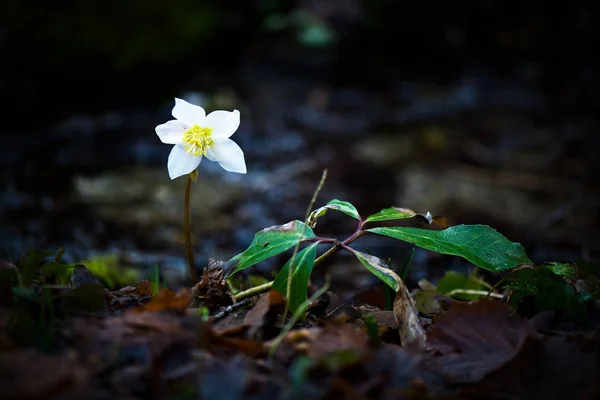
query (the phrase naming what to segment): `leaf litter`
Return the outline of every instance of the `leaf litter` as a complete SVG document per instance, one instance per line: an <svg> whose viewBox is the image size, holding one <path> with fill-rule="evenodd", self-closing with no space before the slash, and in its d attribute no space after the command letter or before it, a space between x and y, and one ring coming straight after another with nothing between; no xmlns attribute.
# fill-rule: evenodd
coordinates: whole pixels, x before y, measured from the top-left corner
<svg viewBox="0 0 600 400"><path fill-rule="evenodd" d="M19 287L10 272L2 279L0 302L0 384L3 399L82 398L226 398L230 399L313 398L390 399L405 398L521 398L526 399L571 398L592 399L600 397L599 339L598 324L564 329L566 317L561 309L525 317L499 298L452 299L424 281L421 290L412 293L400 278L390 276L398 287L391 311L384 310L371 287L351 299L331 289L307 306L305 316L286 332L281 318L287 300L277 289L238 303L226 282L224 264L212 259L196 285L176 291L144 281L116 290L107 290L85 269L77 266L70 286L52 288L48 297L43 286ZM284 334L272 354L270 350L280 334ZM380 261L369 258L369 265L378 267ZM4 270L13 271L12 265L2 263Z"/></svg>

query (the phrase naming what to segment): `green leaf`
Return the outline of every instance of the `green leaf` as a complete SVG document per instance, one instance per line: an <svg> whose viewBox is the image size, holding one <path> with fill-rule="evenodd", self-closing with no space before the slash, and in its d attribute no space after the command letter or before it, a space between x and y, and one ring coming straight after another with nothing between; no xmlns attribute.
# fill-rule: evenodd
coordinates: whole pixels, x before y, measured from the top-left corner
<svg viewBox="0 0 600 400"><path fill-rule="evenodd" d="M53 260L42 265L40 269L46 274L51 275L57 277L60 282L64 283L68 282L69 278L71 275L76 264L64 264L58 263Z"/></svg>
<svg viewBox="0 0 600 400"><path fill-rule="evenodd" d="M266 228L256 233L252 243L244 252L233 257L230 261L237 261L237 264L232 274L256 264L269 258L277 255L291 248L300 240L304 240L315 237L314 233L311 228L300 221L296 220L285 224Z"/></svg>
<svg viewBox="0 0 600 400"><path fill-rule="evenodd" d="M313 243L308 247L297 253L294 263L292 277L291 289L288 300L289 308L292 314L307 300L307 289L309 280L317 253L317 243ZM290 265L292 260L290 259L281 270L273 282L272 288L286 296Z"/></svg>
<svg viewBox="0 0 600 400"><path fill-rule="evenodd" d="M542 267L520 269L511 273L504 278L506 283L504 287L513 291L509 301L515 308L524 297L531 296L536 299L536 311L540 311L548 309L560 310L573 317L581 320L585 318L586 311L582 298L576 293L575 289L562 278L546 268Z"/></svg>
<svg viewBox="0 0 600 400"><path fill-rule="evenodd" d="M555 262L546 262L543 266L550 270L554 273L558 275L562 276L566 278L572 279L577 276L578 272L578 268L575 264Z"/></svg>
<svg viewBox="0 0 600 400"><path fill-rule="evenodd" d="M445 275L441 279L438 283L436 289L439 293L448 294L457 289L476 290L483 290L485 286L466 275L455 271L446 271ZM455 298L468 301L477 299L485 295L464 294L460 293L452 296Z"/></svg>
<svg viewBox="0 0 600 400"><path fill-rule="evenodd" d="M137 283L141 278L141 272L133 268L125 268L121 266L118 256L114 254L98 254L87 260L82 260L80 263L84 265L92 274L102 281L105 282L108 287L114 287L120 285L129 285Z"/></svg>
<svg viewBox="0 0 600 400"><path fill-rule="evenodd" d="M379 278L396 292L397 292L402 285L401 281L397 274L392 269L388 268L385 262L378 257L354 250L352 251L361 263L372 273Z"/></svg>
<svg viewBox="0 0 600 400"><path fill-rule="evenodd" d="M360 221L360 216L358 212L354 206L351 203L335 199L325 205L313 211L309 216L308 220L308 224L311 228L315 227L317 223L317 219L326 214L328 209L336 210L344 213Z"/></svg>
<svg viewBox="0 0 600 400"><path fill-rule="evenodd" d="M375 214L371 215L367 217L366 222L386 221L392 220L407 219L413 217L418 214L412 210L404 208L399 208L394 207L390 208L387 208Z"/></svg>
<svg viewBox="0 0 600 400"><path fill-rule="evenodd" d="M21 285L25 286L29 286L33 281L39 273L42 262L53 253L48 251L28 250L21 259L19 266L21 270Z"/></svg>
<svg viewBox="0 0 600 400"><path fill-rule="evenodd" d="M533 263L525 254L523 247L518 243L511 242L495 230L487 226L481 225L460 225L438 231L404 227L381 227L369 229L367 231L412 243L423 248L445 254L459 256L482 268L495 272L511 269L520 265Z"/></svg>

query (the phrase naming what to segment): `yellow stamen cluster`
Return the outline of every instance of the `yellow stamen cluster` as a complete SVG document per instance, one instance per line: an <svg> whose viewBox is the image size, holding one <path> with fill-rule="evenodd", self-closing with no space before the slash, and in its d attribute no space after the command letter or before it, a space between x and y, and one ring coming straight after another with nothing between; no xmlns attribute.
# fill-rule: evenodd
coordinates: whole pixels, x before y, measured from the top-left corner
<svg viewBox="0 0 600 400"><path fill-rule="evenodd" d="M205 156L208 149L215 144L211 136L212 128L206 127L201 127L197 125L194 125L185 131L183 138L184 147L188 154L196 157L201 155Z"/></svg>

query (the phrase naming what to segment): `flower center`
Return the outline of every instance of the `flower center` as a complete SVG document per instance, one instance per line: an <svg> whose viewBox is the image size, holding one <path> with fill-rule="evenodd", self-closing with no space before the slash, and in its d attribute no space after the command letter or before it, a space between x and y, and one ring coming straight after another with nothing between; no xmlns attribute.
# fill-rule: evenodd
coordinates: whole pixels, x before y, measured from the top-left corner
<svg viewBox="0 0 600 400"><path fill-rule="evenodd" d="M206 127L201 127L197 125L194 125L185 131L183 138L184 147L188 154L196 157L201 155L205 156L208 149L215 144L212 138L211 139L212 128Z"/></svg>

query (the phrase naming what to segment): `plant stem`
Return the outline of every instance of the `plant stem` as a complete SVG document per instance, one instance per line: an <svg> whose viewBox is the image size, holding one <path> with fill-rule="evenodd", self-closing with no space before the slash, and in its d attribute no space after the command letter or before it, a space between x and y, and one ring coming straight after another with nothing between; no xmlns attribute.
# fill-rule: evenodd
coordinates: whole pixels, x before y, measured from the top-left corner
<svg viewBox="0 0 600 400"><path fill-rule="evenodd" d="M269 291L272 286L274 281L270 281L262 285L254 287L238 293L233 297L235 297L235 301L238 302L246 298L252 297L263 293Z"/></svg>
<svg viewBox="0 0 600 400"><path fill-rule="evenodd" d="M316 259L313 265L313 268L323 262L328 258L362 235L364 232L357 231L356 233L351 236L343 242L336 241L334 246L330 248L324 253ZM235 296L235 300L239 301L248 297L252 297L263 293L269 291L274 281L272 281L265 284L251 288L247 290L240 292Z"/></svg>
<svg viewBox="0 0 600 400"><path fill-rule="evenodd" d="M286 287L286 291L285 296L287 300L286 302L284 311L282 315L282 321L285 321L285 319L289 310L289 300L291 295L291 291L293 274L293 270L295 263L296 257L302 240L298 240L294 249L290 264L288 271L288 277ZM305 233L312 207L313 207L317 197L321 190L325 182L327 175L327 169L324 169L319 183L313 194L306 211L305 217L304 224L301 234L301 238L303 238Z"/></svg>
<svg viewBox="0 0 600 400"><path fill-rule="evenodd" d="M191 174L187 176L185 192L184 211L184 229L186 252L187 259L190 278L194 285L197 281L197 277L195 265L194 256L191 238L191 224L190 201L192 178Z"/></svg>

